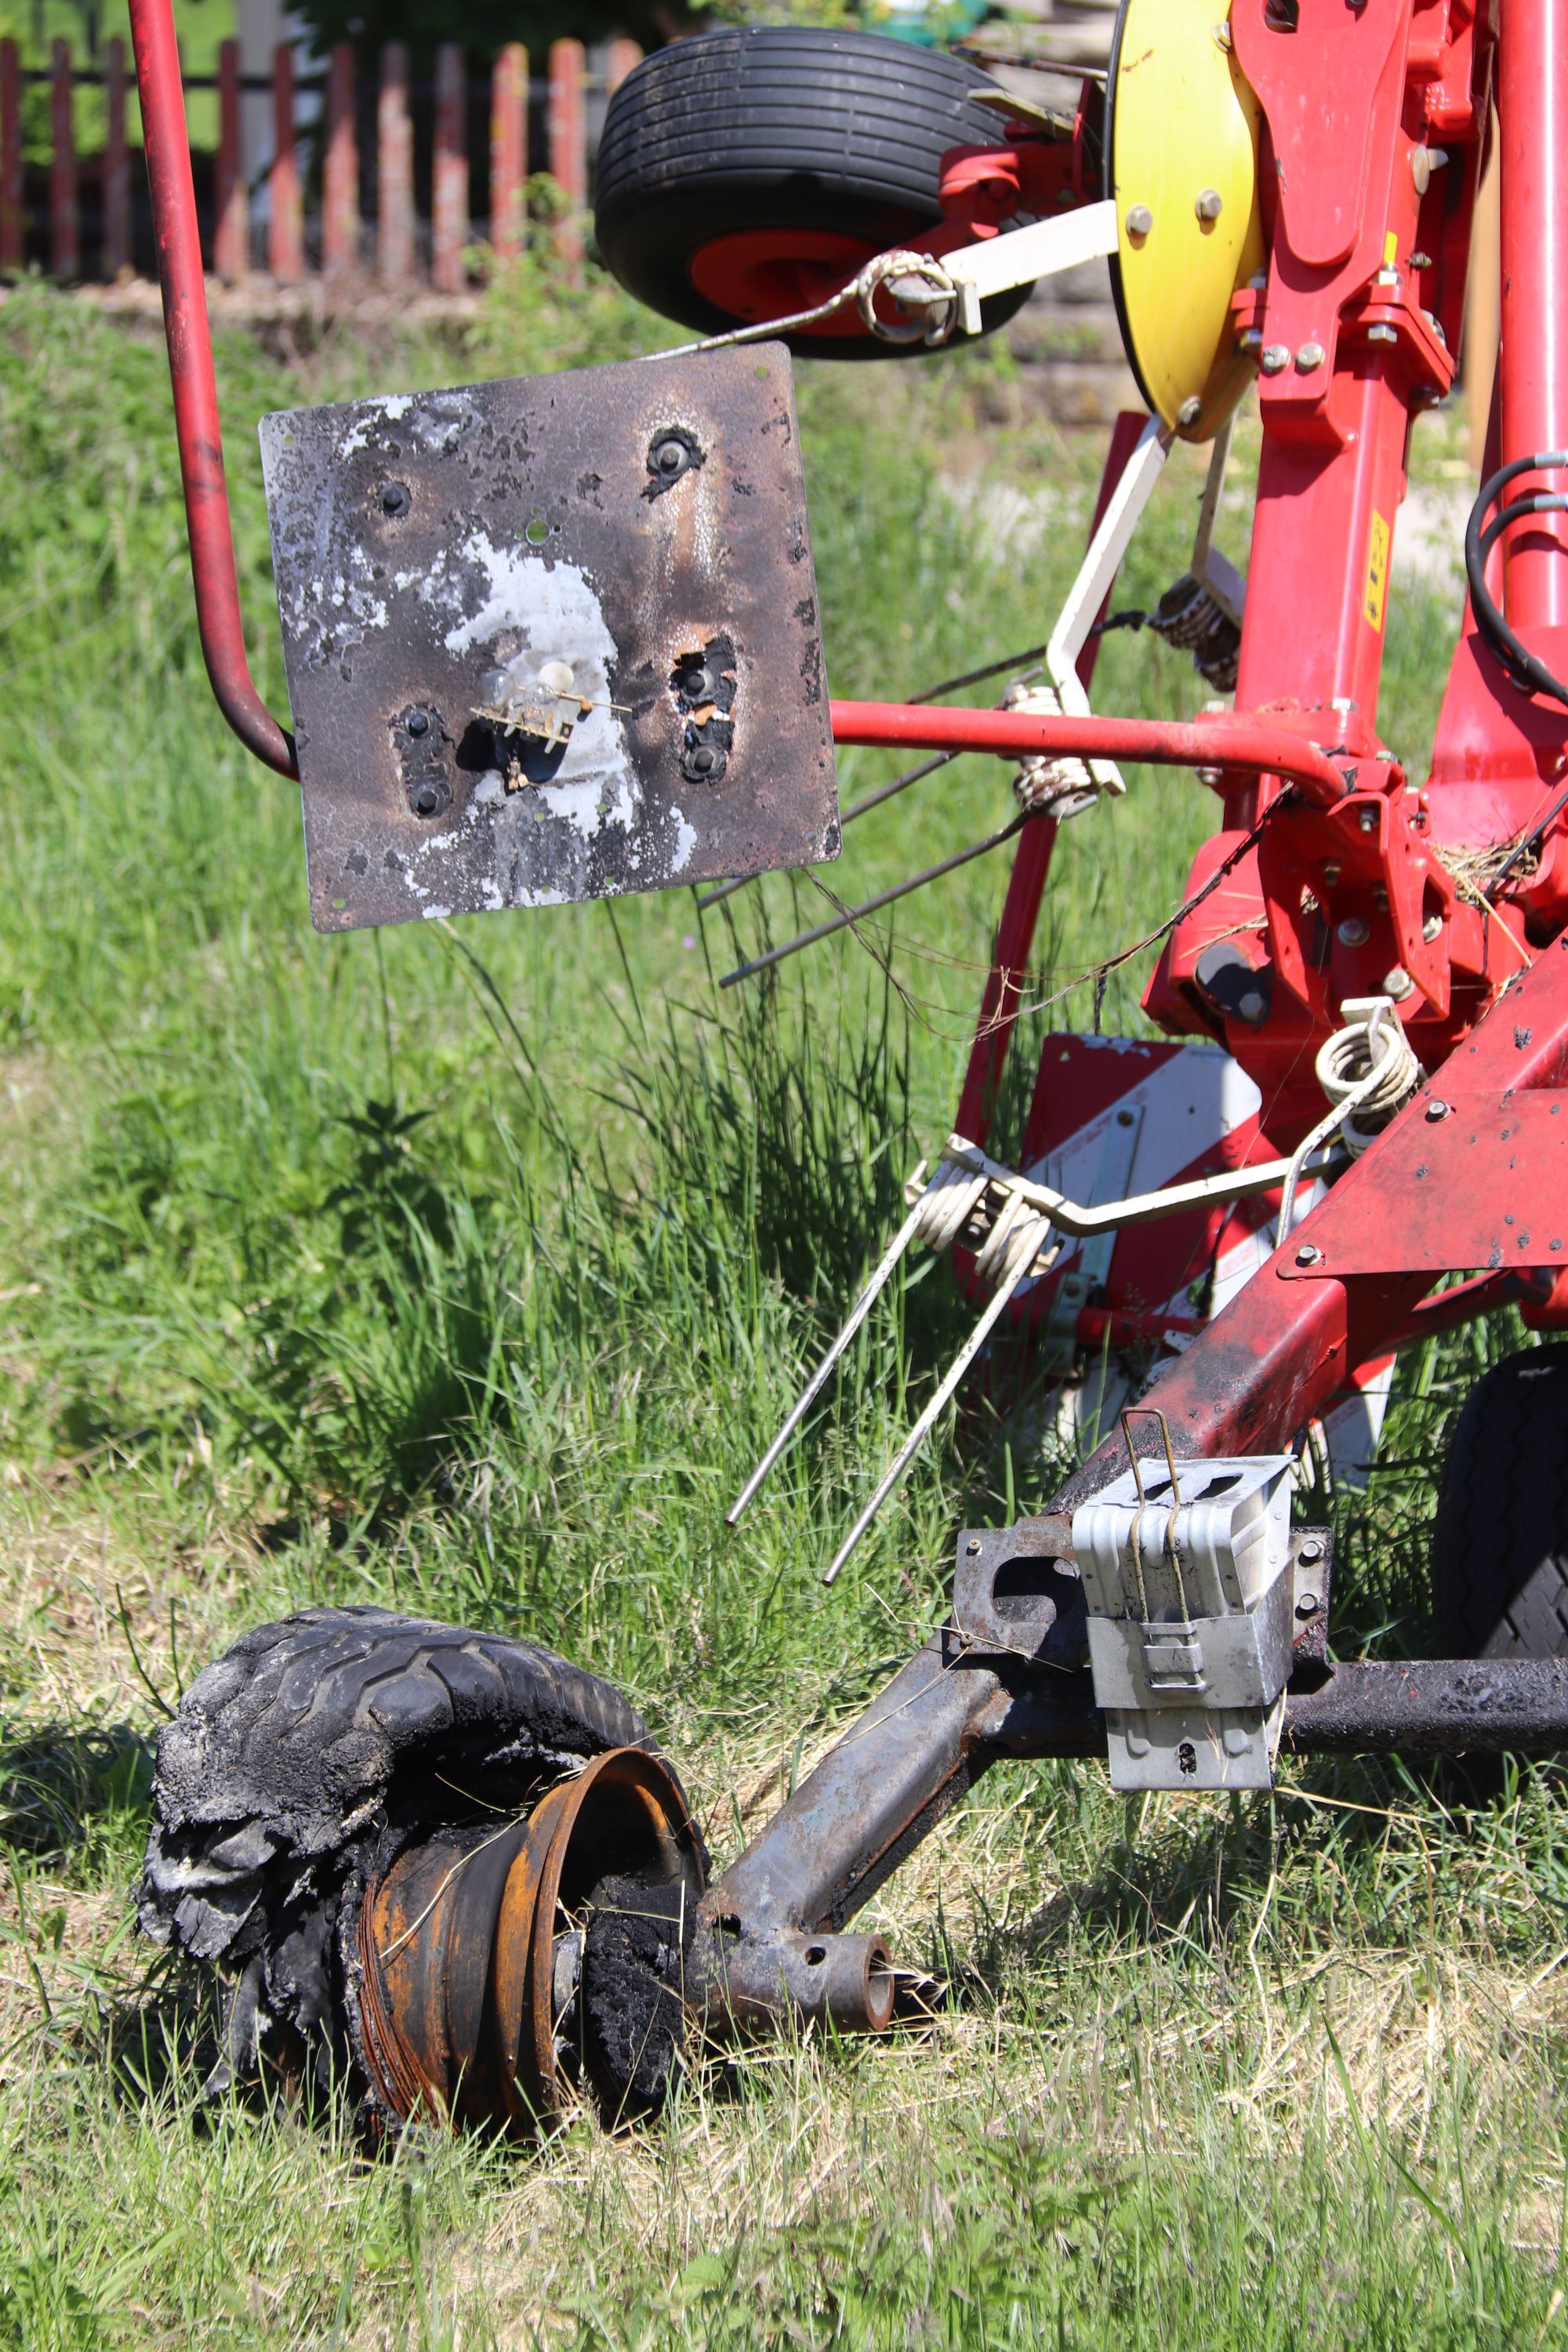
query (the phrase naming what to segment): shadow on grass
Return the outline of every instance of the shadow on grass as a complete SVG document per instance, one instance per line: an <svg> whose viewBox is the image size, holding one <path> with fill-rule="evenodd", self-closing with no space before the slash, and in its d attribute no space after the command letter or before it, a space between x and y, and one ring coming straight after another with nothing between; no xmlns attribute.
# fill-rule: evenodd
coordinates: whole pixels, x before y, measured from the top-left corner
<svg viewBox="0 0 1568 2352"><path fill-rule="evenodd" d="M102 1727L52 1722L23 1727L0 1727L0 1839L39 1862L63 1861L78 1853L107 1828L126 1832L143 1823L150 1808L154 1766L153 1739L124 1724Z"/></svg>

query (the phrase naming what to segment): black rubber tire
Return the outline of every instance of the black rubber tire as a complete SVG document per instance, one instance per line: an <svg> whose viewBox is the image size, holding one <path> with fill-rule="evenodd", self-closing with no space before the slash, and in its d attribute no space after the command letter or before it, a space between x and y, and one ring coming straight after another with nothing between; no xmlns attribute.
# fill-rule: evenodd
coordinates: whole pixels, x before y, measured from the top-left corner
<svg viewBox="0 0 1568 2352"><path fill-rule="evenodd" d="M715 31L675 43L645 58L611 100L595 162L595 227L601 257L621 284L649 309L705 334L751 323L725 314L696 289L687 272L690 256L718 236L757 229L832 230L865 237L875 249L920 236L942 218L938 190L941 156L952 145L1000 145L1005 130L1000 115L973 102L972 92L995 85L973 64L883 37L853 31L755 27ZM896 356L910 348L867 336L793 339L792 349L816 357ZM992 299L983 308L986 332L1005 322L1028 297L1027 286Z"/></svg>
<svg viewBox="0 0 1568 2352"><path fill-rule="evenodd" d="M352 1920L360 1889L416 1826L525 1807L537 1789L607 1748L655 1746L642 1720L614 1687L536 1644L364 1606L310 1610L250 1632L195 1678L159 1739L153 1819L138 1898L141 1925L150 1936L217 1969L228 1984L225 2053L210 2081L215 2091L252 2072L262 2036L279 2027L293 2037L309 2072L325 2086L358 2052L354 1958L338 1934L340 1914Z"/></svg>
<svg viewBox="0 0 1568 2352"><path fill-rule="evenodd" d="M1568 1656L1568 1345L1525 1349L1495 1365L1479 1381L1462 1408L1450 1440L1440 1488L1432 1551L1436 1628L1443 1654L1463 1657Z"/></svg>

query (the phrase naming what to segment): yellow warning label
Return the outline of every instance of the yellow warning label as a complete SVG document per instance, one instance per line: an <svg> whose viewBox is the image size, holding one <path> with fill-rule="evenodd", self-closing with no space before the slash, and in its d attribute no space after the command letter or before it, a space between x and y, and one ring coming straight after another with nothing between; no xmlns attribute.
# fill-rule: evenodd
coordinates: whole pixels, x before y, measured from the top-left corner
<svg viewBox="0 0 1568 2352"><path fill-rule="evenodd" d="M1366 622L1380 634L1384 624L1390 547L1390 532L1388 523L1381 514L1373 509L1369 537L1363 611Z"/></svg>
<svg viewBox="0 0 1568 2352"><path fill-rule="evenodd" d="M1384 251L1384 267L1392 268L1396 265L1398 242L1396 231L1390 229L1385 234Z"/></svg>

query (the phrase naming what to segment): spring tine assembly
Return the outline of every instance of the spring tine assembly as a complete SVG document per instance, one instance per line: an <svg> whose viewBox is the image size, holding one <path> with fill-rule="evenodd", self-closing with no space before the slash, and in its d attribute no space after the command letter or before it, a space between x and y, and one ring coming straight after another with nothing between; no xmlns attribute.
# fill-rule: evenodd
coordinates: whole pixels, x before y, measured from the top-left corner
<svg viewBox="0 0 1568 2352"><path fill-rule="evenodd" d="M995 1294L825 1572L824 1582L832 1583L879 1508L900 1480L1026 1274L1042 1271L1053 1255L1050 1215L1018 1192L1008 1189L989 1222L978 1214L1000 1171L954 1138L859 1296L847 1318L726 1517L726 1525L735 1525L805 1417L912 1241L918 1238L940 1253L969 1232L978 1276L995 1284Z"/></svg>

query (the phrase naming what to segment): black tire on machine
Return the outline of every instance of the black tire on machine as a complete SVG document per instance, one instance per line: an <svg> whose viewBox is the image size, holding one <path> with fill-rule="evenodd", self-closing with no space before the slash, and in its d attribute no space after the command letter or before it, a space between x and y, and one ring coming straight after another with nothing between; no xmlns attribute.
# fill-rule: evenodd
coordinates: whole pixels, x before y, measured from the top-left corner
<svg viewBox="0 0 1568 2352"><path fill-rule="evenodd" d="M1433 1543L1433 1584L1437 1635L1447 1654L1468 1657L1568 1656L1568 1344L1524 1349L1501 1360L1482 1376L1465 1402L1450 1439L1440 1488Z"/></svg>
<svg viewBox="0 0 1568 2352"><path fill-rule="evenodd" d="M877 35L810 28L757 27L715 31L673 44L647 57L611 99L595 164L595 226L600 256L621 284L649 309L707 335L809 306L812 284L898 243L920 244L942 217L938 191L942 155L952 146L1003 144L1005 119L973 97L995 85L973 63ZM850 358L893 356L910 348L869 335L851 306L828 331L805 331L786 340L802 354ZM993 298L983 306L985 331L1005 323L1028 298L1027 286ZM742 282L782 298L742 313L719 296ZM781 247L777 261L751 259L772 236Z"/></svg>

